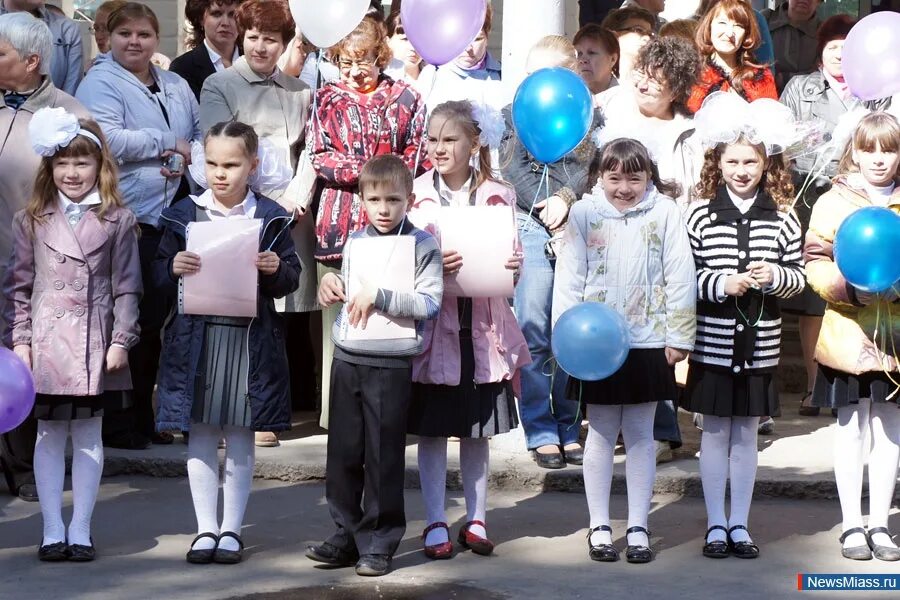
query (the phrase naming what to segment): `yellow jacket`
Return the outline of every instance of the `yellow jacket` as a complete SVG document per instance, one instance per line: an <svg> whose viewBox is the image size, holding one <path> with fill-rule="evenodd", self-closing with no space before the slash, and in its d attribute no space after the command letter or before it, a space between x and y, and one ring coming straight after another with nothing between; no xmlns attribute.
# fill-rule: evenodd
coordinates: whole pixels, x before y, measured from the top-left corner
<svg viewBox="0 0 900 600"><path fill-rule="evenodd" d="M899 370L895 348L900 350L900 305L897 301L866 305L861 301L856 289L846 281L834 262L833 243L836 232L844 220L857 209L872 205L858 175L839 175L834 181L832 189L819 198L814 206L804 248L807 283L828 303L814 356L818 363L846 373L858 375L866 372ZM900 214L900 184L889 201L889 208ZM876 345L875 332L880 310L881 326Z"/></svg>

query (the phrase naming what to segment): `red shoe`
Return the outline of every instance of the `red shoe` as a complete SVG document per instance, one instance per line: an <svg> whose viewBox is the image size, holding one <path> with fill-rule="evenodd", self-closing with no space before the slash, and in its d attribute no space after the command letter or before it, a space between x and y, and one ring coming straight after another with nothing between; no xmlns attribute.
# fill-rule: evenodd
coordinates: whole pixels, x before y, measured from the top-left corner
<svg viewBox="0 0 900 600"><path fill-rule="evenodd" d="M424 554L430 559L435 560L448 559L452 557L453 546L451 541L445 542L433 545L424 545ZM439 528L445 528L449 539L449 528L446 522L435 522L424 529L422 536L423 542L428 533L434 529Z"/></svg>
<svg viewBox="0 0 900 600"><path fill-rule="evenodd" d="M481 537L470 532L469 529L471 525L478 525L485 527L484 521L474 520L465 524L460 530L458 538L458 542L464 547L471 549L474 553L485 556L490 555L494 549L494 545L489 539Z"/></svg>

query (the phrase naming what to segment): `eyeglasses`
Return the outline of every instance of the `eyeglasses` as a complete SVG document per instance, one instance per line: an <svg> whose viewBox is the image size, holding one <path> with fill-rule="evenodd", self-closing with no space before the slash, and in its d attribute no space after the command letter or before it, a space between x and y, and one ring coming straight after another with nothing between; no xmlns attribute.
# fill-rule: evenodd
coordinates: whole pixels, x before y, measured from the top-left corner
<svg viewBox="0 0 900 600"><path fill-rule="evenodd" d="M359 70L363 71L371 69L375 63L375 59L371 58L359 60L340 59L338 62L338 66L341 71L349 72L355 65Z"/></svg>
<svg viewBox="0 0 900 600"><path fill-rule="evenodd" d="M647 28L641 26L633 25L635 26L626 27L616 30L617 33L634 33L645 36L651 37L655 37L655 32Z"/></svg>
<svg viewBox="0 0 900 600"><path fill-rule="evenodd" d="M666 85L665 81L662 81L654 76L641 70L636 69L632 71L632 79L633 83L638 84L646 80L648 87L655 92L661 92Z"/></svg>

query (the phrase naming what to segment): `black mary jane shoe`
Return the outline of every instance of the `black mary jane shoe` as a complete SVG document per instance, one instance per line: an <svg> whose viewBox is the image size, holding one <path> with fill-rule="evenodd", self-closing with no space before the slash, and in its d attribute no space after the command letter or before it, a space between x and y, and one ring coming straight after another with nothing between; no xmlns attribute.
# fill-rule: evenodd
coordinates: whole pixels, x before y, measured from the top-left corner
<svg viewBox="0 0 900 600"><path fill-rule="evenodd" d="M354 551L349 551L338 547L326 541L320 544L307 546L305 556L311 560L315 561L334 568L351 567L356 565L359 559L358 553Z"/></svg>
<svg viewBox="0 0 900 600"><path fill-rule="evenodd" d="M588 540L589 556L592 560L600 562L616 562L620 558L618 550L611 544L592 544L591 539L592 532L603 531L612 532L610 525L601 525L591 529L588 533L587 540Z"/></svg>
<svg viewBox="0 0 900 600"><path fill-rule="evenodd" d="M704 557L719 559L728 557L730 553L729 543L727 541L717 540L712 542L708 541L709 535L713 530L721 530L727 534L728 534L728 530L723 525L712 525L707 531L705 537L705 543L702 550L702 553Z"/></svg>
<svg viewBox="0 0 900 600"><path fill-rule="evenodd" d="M212 562L215 549L215 547L207 549L193 549L193 545L197 543L200 539L207 538L213 539L218 544L218 537L216 534L209 532L205 532L196 536L192 542L189 550L186 555L186 561L193 564L208 564Z"/></svg>
<svg viewBox="0 0 900 600"><path fill-rule="evenodd" d="M567 464L576 465L583 465L584 452L583 447L579 446L579 448L574 450L567 450L562 447L562 452L564 460Z"/></svg>
<svg viewBox="0 0 900 600"><path fill-rule="evenodd" d="M843 532L839 539L840 543L843 544L847 537L856 533L862 533L866 538L868 544L844 548L842 545L841 553L843 557L852 560L871 560L873 557L872 551L868 545L869 539L863 527L854 527Z"/></svg>
<svg viewBox="0 0 900 600"><path fill-rule="evenodd" d="M900 560L900 548L878 545L873 542L872 538L872 534L883 533L893 538L889 531L886 527L877 527L869 530L867 534L867 539L868 545L876 559L891 562Z"/></svg>
<svg viewBox="0 0 900 600"><path fill-rule="evenodd" d="M650 547L641 545L632 545L628 544L625 553L627 563L649 563L653 558L653 553ZM645 527L635 526L626 530L626 540L628 534L642 532L646 534L648 538L648 543L651 534Z"/></svg>
<svg viewBox="0 0 900 600"><path fill-rule="evenodd" d="M539 467L546 469L561 469L566 466L566 462L561 452L557 452L549 454L540 453L536 450L532 451L534 460Z"/></svg>
<svg viewBox="0 0 900 600"><path fill-rule="evenodd" d="M759 547L751 541L747 542L742 541L734 542L731 538L731 533L738 529L742 529L750 533L744 525L736 525L728 529L729 548L731 553L738 558L751 559L759 558L758 557L760 553Z"/></svg>
<svg viewBox="0 0 900 600"><path fill-rule="evenodd" d="M227 531L221 533L218 538L220 543L222 538L229 537L237 541L239 548L238 550L227 550L216 546L213 556L213 562L220 564L236 564L241 562L244 545L240 536L233 532Z"/></svg>
<svg viewBox="0 0 900 600"><path fill-rule="evenodd" d="M66 542L62 541L51 544L41 545L38 550L38 556L39 560L47 562L59 562L68 560L69 554L69 548Z"/></svg>
<svg viewBox="0 0 900 600"><path fill-rule="evenodd" d="M93 561L96 557L96 551L91 537L90 541L90 545L73 544L69 545L69 551L68 560L72 562L88 562Z"/></svg>

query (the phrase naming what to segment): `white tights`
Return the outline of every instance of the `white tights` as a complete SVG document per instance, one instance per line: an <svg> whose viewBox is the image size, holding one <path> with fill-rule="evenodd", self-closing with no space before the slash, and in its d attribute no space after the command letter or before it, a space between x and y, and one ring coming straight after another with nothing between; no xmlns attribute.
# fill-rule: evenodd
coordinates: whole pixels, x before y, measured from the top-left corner
<svg viewBox="0 0 900 600"><path fill-rule="evenodd" d="M900 454L900 410L894 402L872 402L866 398L857 404L838 409L838 416L834 450L834 469L843 517L842 530L863 526L861 502L864 462L868 456L869 498L869 528L887 527L889 512L894 491ZM862 534L857 534L846 537L844 547L867 545ZM886 534L881 533L873 535L873 541L878 545L894 547L895 545ZM867 432L871 437L871 447L866 447Z"/></svg>
<svg viewBox="0 0 900 600"><path fill-rule="evenodd" d="M251 488L255 456L254 432L247 427L210 425L195 422L191 427L188 454L187 467L191 491L198 527L198 533L209 532L217 535L228 530L240 535L244 515ZM223 488L223 518L220 526L217 516L219 476L218 444L223 437L226 442L224 483ZM192 549L212 549L217 543L209 538L202 538L193 545ZM226 537L218 544L223 550L238 550L239 546L234 538Z"/></svg>
<svg viewBox="0 0 900 600"><path fill-rule="evenodd" d="M445 507L446 474L447 468L447 437L419 437L418 450L418 459L421 488L426 510L426 521L428 525L437 522L446 522ZM489 438L462 438L459 443L461 472L467 511L466 522L476 520L485 522L487 487L489 468ZM446 529L436 528L428 533L425 540L425 545L433 545L449 541ZM483 537L488 537L482 525L472 525L469 529L473 534Z"/></svg>
<svg viewBox="0 0 900 600"><path fill-rule="evenodd" d="M584 451L583 471L586 496L590 515L590 528L610 524L609 508L615 445L621 429L626 451L626 479L628 506L628 528L635 526L647 528L648 516L656 472L655 447L652 429L657 402L629 405L587 405L587 414L589 429ZM610 532L598 531L591 534L591 544L610 544L612 540ZM649 540L645 533L634 533L627 536L628 544L649 546Z"/></svg>
<svg viewBox="0 0 900 600"><path fill-rule="evenodd" d="M704 496L708 517L708 527L719 525L729 528L739 525L747 526L758 462L757 433L759 417L720 417L704 414L699 463ZM752 541L746 530L738 529L730 535L734 541ZM716 529L708 535L708 541L726 541L726 533ZM725 508L725 496L726 484L730 479L730 518L726 519Z"/></svg>
<svg viewBox="0 0 900 600"><path fill-rule="evenodd" d="M102 422L100 416L86 419L64 420L38 420L38 431L35 445L34 462L35 479L43 518L43 545L66 541L70 544L91 545L91 519L97 496L103 468L103 449L101 437ZM72 468L73 515L67 532L62 519L62 498L65 476L65 452L67 440L71 432L73 451Z"/></svg>

